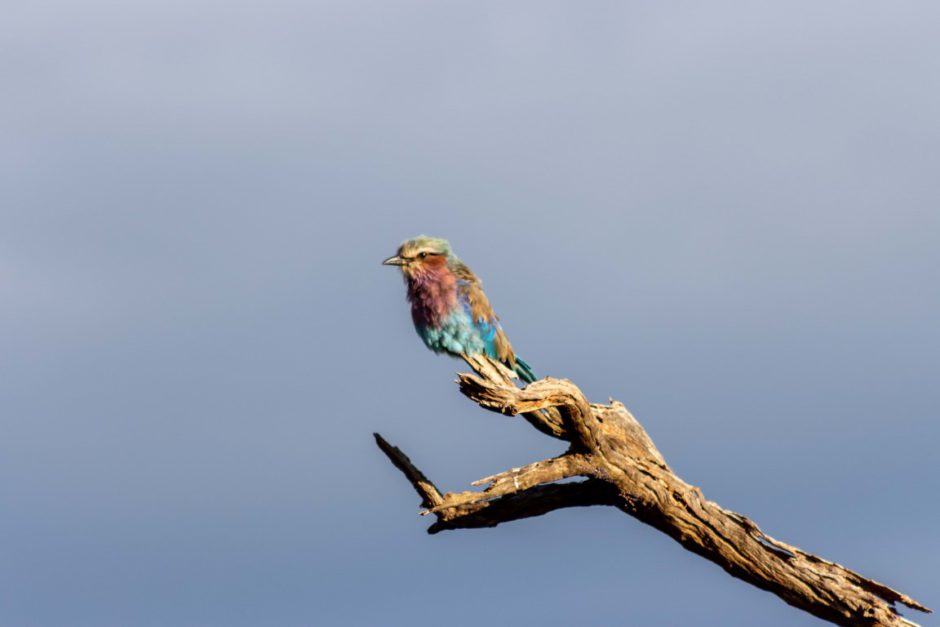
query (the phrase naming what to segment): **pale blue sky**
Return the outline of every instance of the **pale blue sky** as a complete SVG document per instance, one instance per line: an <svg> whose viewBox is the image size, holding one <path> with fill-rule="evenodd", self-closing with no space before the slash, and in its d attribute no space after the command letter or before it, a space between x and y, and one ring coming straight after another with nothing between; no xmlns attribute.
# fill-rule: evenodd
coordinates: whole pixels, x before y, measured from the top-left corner
<svg viewBox="0 0 940 627"><path fill-rule="evenodd" d="M522 423L478 410L450 383L460 363L428 353L412 330L399 276L379 264L403 239L422 232L446 237L480 276L518 352L540 373L570 377L595 399L618 398L641 419L674 469L723 505L749 515L771 534L897 587L933 607L940 605L940 455L940 329L940 117L940 5L934 2L413 3L268 1L52 2L6 6L0 28L0 443L0 624L22 627L406 625L447 620L449 625L812 625L820 622L733 578L653 530L611 509L570 510L493 529L426 535L413 490L374 447L373 430L400 446L445 490L462 490L474 479L560 452L560 446Z"/></svg>

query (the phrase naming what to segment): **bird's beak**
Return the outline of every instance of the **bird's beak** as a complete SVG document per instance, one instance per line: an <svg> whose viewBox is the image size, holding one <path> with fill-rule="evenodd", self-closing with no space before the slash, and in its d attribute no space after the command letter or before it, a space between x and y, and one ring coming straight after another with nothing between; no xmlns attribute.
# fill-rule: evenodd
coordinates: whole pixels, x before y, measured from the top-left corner
<svg viewBox="0 0 940 627"><path fill-rule="evenodd" d="M400 266L405 265L405 260L400 257L396 255L384 260L381 265Z"/></svg>

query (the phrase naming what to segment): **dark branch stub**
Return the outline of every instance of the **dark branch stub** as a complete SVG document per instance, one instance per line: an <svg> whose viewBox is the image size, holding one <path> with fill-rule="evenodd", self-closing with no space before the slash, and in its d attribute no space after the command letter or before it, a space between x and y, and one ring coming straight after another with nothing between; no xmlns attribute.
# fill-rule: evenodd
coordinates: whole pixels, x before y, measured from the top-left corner
<svg viewBox="0 0 940 627"><path fill-rule="evenodd" d="M437 520L428 530L430 534L449 529L492 527L508 521L537 516L562 508L604 505L615 507L669 535L687 549L721 566L731 575L773 593L791 605L838 625L895 626L916 625L899 614L894 605L899 603L923 612L932 611L908 596L841 566L770 537L748 518L704 498L699 488L689 485L673 473L641 425L621 403L590 404L577 386L566 380L546 378L518 389L500 364L477 356L464 358L476 374L459 374L457 382L462 393L485 409L510 416L521 415L537 429L550 436L570 442L569 450L563 455L499 473L473 483L487 486L484 490L442 494L402 451L375 434L378 446L411 483L422 499L423 515L434 515ZM576 476L584 479L576 482L556 483Z"/></svg>

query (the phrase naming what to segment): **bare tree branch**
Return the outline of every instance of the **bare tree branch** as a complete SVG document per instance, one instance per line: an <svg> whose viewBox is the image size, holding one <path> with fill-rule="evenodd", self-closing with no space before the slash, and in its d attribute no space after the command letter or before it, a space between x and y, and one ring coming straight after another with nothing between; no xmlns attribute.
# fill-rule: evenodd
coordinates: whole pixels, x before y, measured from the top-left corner
<svg viewBox="0 0 940 627"><path fill-rule="evenodd" d="M565 507L609 504L669 535L687 549L721 566L731 575L780 596L787 603L838 625L894 626L911 625L894 607L897 602L927 613L931 610L904 594L765 534L753 521L704 498L699 488L686 483L673 473L641 425L621 403L590 404L577 386L566 380L546 378L519 389L503 366L480 356L464 358L477 374L459 374L457 382L462 393L485 409L511 416L521 415L542 433L571 443L566 454L493 475L472 484L488 484L485 490L441 494L401 451L376 434L377 445L406 476L422 499L423 513L438 517L428 532L462 528L491 527L505 522L539 515ZM582 476L584 481L559 484L555 481Z"/></svg>

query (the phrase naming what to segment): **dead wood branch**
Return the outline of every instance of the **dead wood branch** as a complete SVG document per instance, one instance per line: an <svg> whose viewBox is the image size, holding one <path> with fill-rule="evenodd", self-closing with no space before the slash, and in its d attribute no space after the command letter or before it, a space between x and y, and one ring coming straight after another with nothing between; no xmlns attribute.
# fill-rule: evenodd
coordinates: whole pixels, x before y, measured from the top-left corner
<svg viewBox="0 0 940 627"><path fill-rule="evenodd" d="M843 567L767 536L753 521L704 498L699 488L686 483L673 473L641 425L621 403L611 400L609 404L590 404L577 386L566 380L546 378L519 389L501 365L482 357L467 357L466 361L476 373L458 375L459 391L485 409L512 416L521 415L542 433L571 443L566 454L496 474L473 483L489 485L483 490L441 494L431 481L413 465L406 455L376 434L377 444L398 469L402 471L422 498L423 514L434 514L438 520L427 530L432 534L447 529L490 527L509 521L541 515L559 508L598 505L613 506L669 535L687 549L721 566L731 575L773 593L791 605L838 625L897 626L913 624L896 612L896 602L924 612L932 611L904 594ZM583 481L563 483L554 482L574 477L584 477Z"/></svg>

